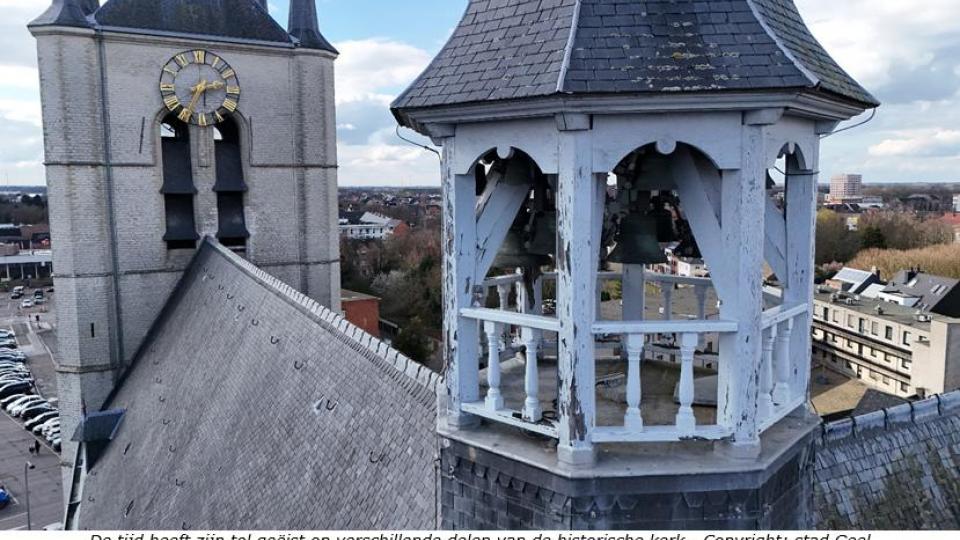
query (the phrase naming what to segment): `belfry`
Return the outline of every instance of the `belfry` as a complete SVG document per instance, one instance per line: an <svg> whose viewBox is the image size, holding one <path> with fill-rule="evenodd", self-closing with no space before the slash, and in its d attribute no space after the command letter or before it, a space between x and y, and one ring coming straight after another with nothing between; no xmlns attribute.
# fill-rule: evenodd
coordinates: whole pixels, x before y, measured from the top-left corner
<svg viewBox="0 0 960 540"><path fill-rule="evenodd" d="M737 0L722 2L607 0L471 0L457 29L427 69L392 105L399 124L421 132L443 147L444 233L445 385L438 428L443 441L442 524L450 528L790 529L807 527L812 481L812 432L820 424L808 405L815 213L820 137L879 103L832 60L806 27L792 0ZM684 278L653 272L647 265L663 262L663 248L679 240L676 248L703 255L710 277ZM623 307L614 315L598 307L605 284L620 285ZM781 289L764 289L764 262L776 273ZM778 176L784 184L785 204L777 205L771 196ZM556 231L548 248L534 237Z"/></svg>

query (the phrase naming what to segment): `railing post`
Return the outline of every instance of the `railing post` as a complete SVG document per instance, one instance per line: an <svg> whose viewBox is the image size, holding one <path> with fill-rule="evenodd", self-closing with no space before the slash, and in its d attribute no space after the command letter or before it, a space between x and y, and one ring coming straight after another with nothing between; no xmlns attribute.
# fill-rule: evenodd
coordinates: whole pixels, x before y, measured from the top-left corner
<svg viewBox="0 0 960 540"><path fill-rule="evenodd" d="M791 377L790 344L794 321L792 318L780 323L776 339L775 367L777 380L773 393L773 402L778 407L786 406L789 402L791 398L790 381Z"/></svg>
<svg viewBox="0 0 960 540"><path fill-rule="evenodd" d="M626 392L627 408L624 418L624 425L627 430L634 431L643 431L643 420L640 406L642 398L642 384L641 373L644 335L640 334L626 336L628 361L627 384Z"/></svg>
<svg viewBox="0 0 960 540"><path fill-rule="evenodd" d="M539 422L542 417L542 409L540 405L539 394L538 348L540 343L540 330L528 328L522 328L521 331L525 348L525 388L526 398L524 403L523 416L524 420L531 422Z"/></svg>
<svg viewBox="0 0 960 540"><path fill-rule="evenodd" d="M672 320L672 312L673 304L672 306L673 284L671 283L667 283L661 282L660 284L663 297L663 307L662 320Z"/></svg>
<svg viewBox="0 0 960 540"><path fill-rule="evenodd" d="M692 407L695 392L693 372L693 360L698 337L696 333L683 333L681 337L680 353L681 357L681 373L678 396L680 403L680 407L676 417L676 426L679 432L686 435L692 434L696 428L696 421Z"/></svg>
<svg viewBox="0 0 960 540"><path fill-rule="evenodd" d="M777 335L777 326L773 325L763 333L763 341L761 365L760 395L758 402L758 416L762 421L773 416L774 410L773 392L774 386L774 348Z"/></svg>
<svg viewBox="0 0 960 540"><path fill-rule="evenodd" d="M504 408L504 403L500 388L501 381L499 336L501 335L499 324L491 322L484 322L484 330L486 335L488 347L488 369L487 373L488 389L485 401L486 407L493 412Z"/></svg>

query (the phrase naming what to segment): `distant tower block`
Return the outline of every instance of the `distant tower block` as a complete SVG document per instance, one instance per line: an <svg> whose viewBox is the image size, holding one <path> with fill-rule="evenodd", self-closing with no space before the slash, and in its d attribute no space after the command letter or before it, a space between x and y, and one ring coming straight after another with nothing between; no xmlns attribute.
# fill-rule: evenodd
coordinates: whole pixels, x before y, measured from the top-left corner
<svg viewBox="0 0 960 540"><path fill-rule="evenodd" d="M832 177L830 185L830 198L831 202L839 204L853 202L859 202L863 200L862 179L862 175L856 174L840 174Z"/></svg>
<svg viewBox="0 0 960 540"><path fill-rule="evenodd" d="M65 439L63 457L69 466L77 447L69 441L83 409L96 412L127 367L194 254L199 238L209 235L297 289L333 309L340 309L335 120L333 94L335 49L320 35L316 11L295 0L289 31L268 16L265 0L199 2L192 0L109 0L57 0L28 27L37 40L57 293L59 387Z"/></svg>
<svg viewBox="0 0 960 540"><path fill-rule="evenodd" d="M642 10L619 10L640 3L560 0L547 9L527 0L472 0L459 26L433 63L392 105L397 121L428 136L443 147L445 394L438 429L442 439L442 521L446 528L785 529L806 527L811 496L811 434L819 422L808 406L815 205L820 135L879 103L833 61L810 34L791 0L734 0L727 2L647 2ZM703 254L711 279L657 275L643 266L663 260L662 243L675 240ZM623 317L600 317L600 285L621 281ZM782 158L786 164L785 212L773 202L766 174ZM785 286L780 295L764 295L762 270L767 262ZM607 196L611 172L618 186L616 199ZM612 271L597 272L602 258Z"/></svg>

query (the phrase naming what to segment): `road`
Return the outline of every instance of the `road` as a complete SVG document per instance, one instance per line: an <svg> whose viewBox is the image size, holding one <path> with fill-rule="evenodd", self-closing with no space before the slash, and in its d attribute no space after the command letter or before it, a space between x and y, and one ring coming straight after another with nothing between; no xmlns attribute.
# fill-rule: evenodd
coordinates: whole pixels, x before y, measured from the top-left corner
<svg viewBox="0 0 960 540"><path fill-rule="evenodd" d="M24 480L24 464L30 462L36 467L28 472L31 522L34 529L39 529L62 520L63 502L59 456L46 445L41 448L39 455L32 455L28 450L35 440L32 434L23 429L18 421L0 411L0 481L14 498L14 503L0 511L0 530L22 530L27 528L27 507L26 484ZM39 392L49 399L56 397L56 379L53 361L36 330L46 331L54 324L52 304L48 303L41 307L25 310L19 309L19 301L10 300L8 293L0 297L0 327L13 329L16 333L19 346L28 356L28 365L34 375ZM36 321L36 315L40 316L39 327Z"/></svg>

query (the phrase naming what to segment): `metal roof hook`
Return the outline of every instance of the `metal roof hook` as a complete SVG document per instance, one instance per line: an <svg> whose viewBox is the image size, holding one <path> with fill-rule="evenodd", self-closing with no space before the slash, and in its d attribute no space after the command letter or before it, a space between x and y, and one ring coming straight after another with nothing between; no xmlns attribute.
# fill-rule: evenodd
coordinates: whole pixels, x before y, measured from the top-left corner
<svg viewBox="0 0 960 540"><path fill-rule="evenodd" d="M162 420L162 425L166 426L170 424L171 422L169 419L165 418L163 419Z"/></svg>
<svg viewBox="0 0 960 540"><path fill-rule="evenodd" d="M382 452L378 455L380 456L375 456L375 452L371 451L369 454L369 461L374 464L379 463L385 456L386 455Z"/></svg>
<svg viewBox="0 0 960 540"><path fill-rule="evenodd" d="M334 411L337 407L339 403L338 401L334 402L328 399L326 405L326 409L329 411Z"/></svg>
<svg viewBox="0 0 960 540"><path fill-rule="evenodd" d="M175 483L176 487L183 487L185 483L185 481L183 481L177 478L176 480L175 478Z"/></svg>
<svg viewBox="0 0 960 540"><path fill-rule="evenodd" d="M228 300L233 300L235 298L235 294L231 294L229 292L226 296Z"/></svg>
<svg viewBox="0 0 960 540"><path fill-rule="evenodd" d="M280 338L274 337L276 336L271 336L270 341L270 342L272 345L276 345L280 343Z"/></svg>
<svg viewBox="0 0 960 540"><path fill-rule="evenodd" d="M159 399L159 402L164 403L165 401L165 397L161 395L158 399Z"/></svg>
<svg viewBox="0 0 960 540"><path fill-rule="evenodd" d="M241 312L245 311L246 307L242 305L238 305L237 308L239 312Z"/></svg>
<svg viewBox="0 0 960 540"><path fill-rule="evenodd" d="M176 446L172 444L168 446L168 450L172 453L175 453L176 451Z"/></svg>
<svg viewBox="0 0 960 540"><path fill-rule="evenodd" d="M260 321L257 319L252 319L251 321L251 325L255 327L259 326L260 325Z"/></svg>
<svg viewBox="0 0 960 540"><path fill-rule="evenodd" d="M302 370L305 366L306 362L305 361L295 360L294 362L294 366L295 370Z"/></svg>

